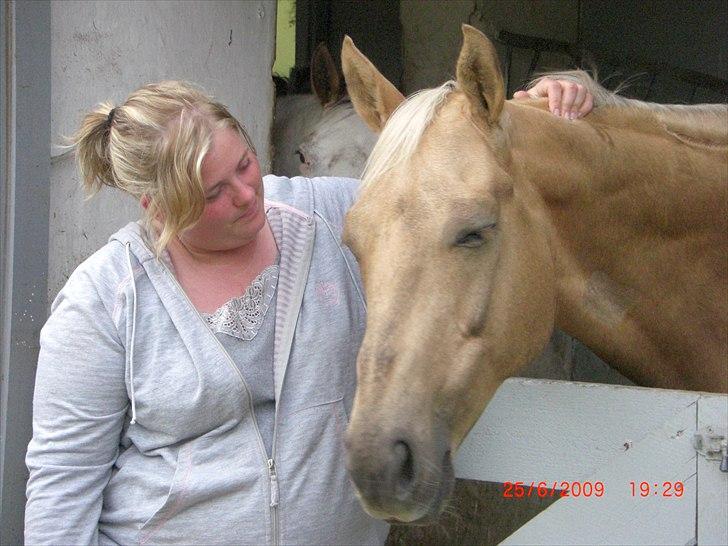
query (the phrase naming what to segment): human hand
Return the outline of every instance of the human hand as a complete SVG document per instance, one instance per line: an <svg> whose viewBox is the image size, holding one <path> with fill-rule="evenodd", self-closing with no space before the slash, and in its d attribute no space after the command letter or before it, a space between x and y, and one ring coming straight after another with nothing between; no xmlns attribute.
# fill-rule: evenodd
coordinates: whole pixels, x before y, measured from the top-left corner
<svg viewBox="0 0 728 546"><path fill-rule="evenodd" d="M593 95L582 85L568 80L555 80L547 77L539 80L535 86L526 91L517 91L514 95L515 99L535 98L548 97L549 109L553 114L568 119L579 119L593 110Z"/></svg>

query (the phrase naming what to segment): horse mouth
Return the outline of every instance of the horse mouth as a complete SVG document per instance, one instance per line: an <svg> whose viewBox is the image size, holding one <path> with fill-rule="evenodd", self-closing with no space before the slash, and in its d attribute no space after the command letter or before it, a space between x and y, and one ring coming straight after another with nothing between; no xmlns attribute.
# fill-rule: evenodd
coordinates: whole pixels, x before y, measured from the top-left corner
<svg viewBox="0 0 728 546"><path fill-rule="evenodd" d="M452 491L454 480L450 480L450 483L441 483L436 496L432 500L428 510L425 514L413 520L403 519L396 517L390 517L385 519L388 523L396 525L417 526L427 526L435 524L438 520L443 510L447 499Z"/></svg>
<svg viewBox="0 0 728 546"><path fill-rule="evenodd" d="M373 517L384 520L392 524L415 526L431 525L437 521L454 486L454 472L449 449L444 455L439 469L428 472L422 472L412 478L412 483L405 489L399 487L389 488L385 482L364 478L357 479L356 474L351 475L360 500L366 512Z"/></svg>

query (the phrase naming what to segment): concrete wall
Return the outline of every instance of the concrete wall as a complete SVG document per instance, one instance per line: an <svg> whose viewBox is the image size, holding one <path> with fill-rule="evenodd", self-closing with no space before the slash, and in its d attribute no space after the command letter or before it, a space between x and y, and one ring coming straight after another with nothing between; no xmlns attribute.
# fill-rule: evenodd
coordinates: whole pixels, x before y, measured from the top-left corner
<svg viewBox="0 0 728 546"><path fill-rule="evenodd" d="M152 2L129 1L95 2L65 0L51 3L52 86L53 90L51 136L52 143L61 143L63 136L74 132L84 112L103 100L123 101L127 94L145 83L166 79L183 79L197 83L221 100L247 127L257 147L264 171L269 169L268 145L274 92L270 76L274 54L276 4L274 0L227 1L223 0L156 1ZM104 244L111 233L139 215L138 204L120 192L106 188L90 200L84 201L73 156L54 149L52 161L49 242L49 296L51 301L78 263Z"/></svg>
<svg viewBox="0 0 728 546"><path fill-rule="evenodd" d="M28 474L24 459L32 428L32 398L38 350L38 335L46 314L50 150L51 88L49 77L51 52L49 0L36 0L32 2L0 2L0 544L21 544L23 539L25 488Z"/></svg>

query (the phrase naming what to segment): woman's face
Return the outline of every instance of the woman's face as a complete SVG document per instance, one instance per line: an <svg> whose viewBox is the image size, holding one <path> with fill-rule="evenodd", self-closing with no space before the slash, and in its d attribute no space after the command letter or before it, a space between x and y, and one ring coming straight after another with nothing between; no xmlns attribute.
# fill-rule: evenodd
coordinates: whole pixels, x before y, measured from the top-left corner
<svg viewBox="0 0 728 546"><path fill-rule="evenodd" d="M212 145L202 162L201 171L205 200L205 205L202 215L196 223L179 234L181 241L192 250L205 251L219 251L236 249L253 241L266 222L263 185L258 160L253 151L234 129L219 129L213 135Z"/></svg>

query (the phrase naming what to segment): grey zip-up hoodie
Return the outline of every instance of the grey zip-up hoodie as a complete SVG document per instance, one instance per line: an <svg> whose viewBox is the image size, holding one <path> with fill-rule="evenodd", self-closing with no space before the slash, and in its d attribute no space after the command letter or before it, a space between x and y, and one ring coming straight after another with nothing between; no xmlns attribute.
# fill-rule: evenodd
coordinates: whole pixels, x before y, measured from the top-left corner
<svg viewBox="0 0 728 546"><path fill-rule="evenodd" d="M51 316L43 329L34 400L34 433L26 459L30 471L25 534L27 544L163 544L383 544L389 526L367 516L357 503L345 469L343 439L355 386L355 359L364 329L365 309L355 260L339 241L344 213L352 202L357 181L332 178L311 180L265 177L268 217L282 226L274 353L276 409L273 452L269 460L252 411L250 394L244 378L190 302L172 274L149 250L136 223L130 224L111 237L110 242L78 267L54 302Z"/></svg>

